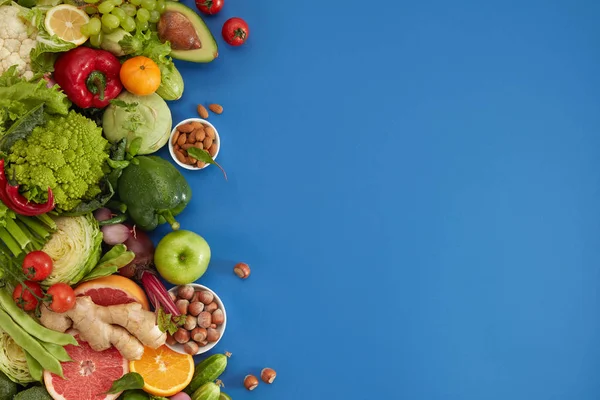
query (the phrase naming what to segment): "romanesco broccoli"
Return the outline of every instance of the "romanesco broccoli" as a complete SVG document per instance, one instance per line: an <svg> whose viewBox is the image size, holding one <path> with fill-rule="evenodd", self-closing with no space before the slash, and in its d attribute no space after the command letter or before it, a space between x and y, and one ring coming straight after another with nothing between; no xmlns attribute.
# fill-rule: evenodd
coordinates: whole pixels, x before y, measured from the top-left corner
<svg viewBox="0 0 600 400"><path fill-rule="evenodd" d="M57 211L68 211L74 208L83 200L90 200L101 193L100 182L108 171L107 162L109 155L109 143L102 135L102 130L91 120L71 110L66 117L51 116L45 125L36 127L26 139L19 140L12 146L8 158L9 166L7 172L9 177L14 178L25 190L24 195L37 202L45 202L48 186L53 190Z"/></svg>

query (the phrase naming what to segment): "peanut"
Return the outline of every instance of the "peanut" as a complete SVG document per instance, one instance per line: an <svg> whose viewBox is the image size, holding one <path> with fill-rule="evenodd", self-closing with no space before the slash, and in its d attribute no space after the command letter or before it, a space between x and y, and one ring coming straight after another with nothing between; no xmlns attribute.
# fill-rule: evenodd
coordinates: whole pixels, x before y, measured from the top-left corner
<svg viewBox="0 0 600 400"><path fill-rule="evenodd" d="M181 134L178 139L177 143L180 147L181 146L187 142L187 135L183 134Z"/></svg>
<svg viewBox="0 0 600 400"><path fill-rule="evenodd" d="M192 131L194 129L191 123L188 123L178 126L178 130L182 133L188 133Z"/></svg>
<svg viewBox="0 0 600 400"><path fill-rule="evenodd" d="M204 146L205 149L209 149L212 145L213 143L213 139L211 137L207 136L204 140L203 142Z"/></svg>
<svg viewBox="0 0 600 400"><path fill-rule="evenodd" d="M218 114L222 114L223 110L223 108L221 105L217 104L211 104L210 103L209 108L213 113Z"/></svg>
<svg viewBox="0 0 600 400"><path fill-rule="evenodd" d="M213 143L210 147L208 151L211 156L214 157L217 151L218 147L216 143Z"/></svg>
<svg viewBox="0 0 600 400"><path fill-rule="evenodd" d="M174 150L175 155L178 160L182 163L186 163L187 158L186 157L182 152L178 150Z"/></svg>
<svg viewBox="0 0 600 400"><path fill-rule="evenodd" d="M177 130L176 130L172 138L171 144L174 146L177 142L178 139L180 135L180 132Z"/></svg>
<svg viewBox="0 0 600 400"><path fill-rule="evenodd" d="M197 107L197 111L201 118L206 119L209 117L208 111L206 109L203 105L199 104Z"/></svg>

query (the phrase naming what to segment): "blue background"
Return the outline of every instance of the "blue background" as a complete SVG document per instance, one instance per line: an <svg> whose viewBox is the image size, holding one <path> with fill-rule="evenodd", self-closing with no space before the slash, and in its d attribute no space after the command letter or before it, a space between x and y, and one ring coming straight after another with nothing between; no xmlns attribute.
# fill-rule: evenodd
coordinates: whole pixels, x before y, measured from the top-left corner
<svg viewBox="0 0 600 400"><path fill-rule="evenodd" d="M600 2L589 0L450 1L332 0L323 2L226 0L221 14L205 18L220 46L218 60L206 65L178 62L187 84L183 98L171 104L175 122L195 116L197 103L221 102L225 114L209 117L221 134L222 148L218 159L230 175L227 182L216 167L184 173L193 188L193 201L179 218L184 227L205 236L214 253L209 270L199 281L213 288L226 302L229 319L226 335L215 350L234 352L223 379L233 399L471 399L510 400L595 399L600 397L599 245L600 229L600 95ZM234 15L247 19L251 30L247 44L237 49L225 45L219 32L224 21ZM274 384L249 393L242 388L243 377L270 365L280 373ZM253 275L244 282L231 273L234 263L249 262Z"/></svg>

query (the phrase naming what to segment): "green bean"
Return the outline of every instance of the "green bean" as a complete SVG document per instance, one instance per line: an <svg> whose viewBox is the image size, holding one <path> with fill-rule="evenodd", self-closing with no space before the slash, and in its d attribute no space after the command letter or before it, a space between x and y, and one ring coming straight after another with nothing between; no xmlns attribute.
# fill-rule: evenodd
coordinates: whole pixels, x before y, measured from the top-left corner
<svg viewBox="0 0 600 400"><path fill-rule="evenodd" d="M72 335L62 333L48 329L41 325L15 304L11 296L6 289L0 289L0 310L3 309L14 319L16 323L32 336L44 341L60 345L72 344L79 345Z"/></svg>
<svg viewBox="0 0 600 400"><path fill-rule="evenodd" d="M40 341L41 344L53 357L62 362L66 362L73 361L69 354L64 348L64 347L53 343L49 343L44 341Z"/></svg>
<svg viewBox="0 0 600 400"><path fill-rule="evenodd" d="M120 214L107 220L99 221L99 226L118 224L125 222L127 219L127 215L125 214Z"/></svg>
<svg viewBox="0 0 600 400"><path fill-rule="evenodd" d="M28 367L30 374L34 380L39 381L41 381L43 373L43 369L39 363L29 352L25 351L26 359Z"/></svg>
<svg viewBox="0 0 600 400"><path fill-rule="evenodd" d="M36 354L36 361L39 362L42 368L62 377L64 378L61 363L44 349L44 348L36 339L31 336L13 320L7 313L0 309L0 325L5 332L12 338L15 343L31 354Z"/></svg>

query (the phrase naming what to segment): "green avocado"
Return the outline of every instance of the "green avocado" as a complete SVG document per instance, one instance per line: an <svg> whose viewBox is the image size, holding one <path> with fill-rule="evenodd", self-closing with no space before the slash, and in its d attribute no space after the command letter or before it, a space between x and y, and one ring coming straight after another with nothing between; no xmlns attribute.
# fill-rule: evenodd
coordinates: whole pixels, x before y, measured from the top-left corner
<svg viewBox="0 0 600 400"><path fill-rule="evenodd" d="M168 40L169 33L164 33L170 30L169 18L176 21L173 17L173 13L178 16L182 15L190 22L196 33L200 43L200 47L188 50L182 49L175 49L175 40L170 40L172 48L170 55L173 58L186 61L201 63L207 63L213 61L218 55L218 46L212 34L207 26L200 16L194 10L181 3L167 0L165 9L158 24L159 38L164 42ZM178 31L177 27L173 26L173 31ZM165 26L165 31L162 31L161 26ZM184 38L189 40L189 37Z"/></svg>

